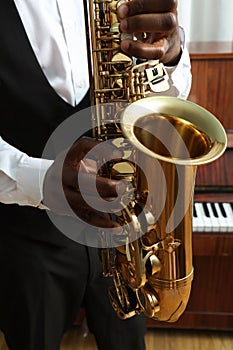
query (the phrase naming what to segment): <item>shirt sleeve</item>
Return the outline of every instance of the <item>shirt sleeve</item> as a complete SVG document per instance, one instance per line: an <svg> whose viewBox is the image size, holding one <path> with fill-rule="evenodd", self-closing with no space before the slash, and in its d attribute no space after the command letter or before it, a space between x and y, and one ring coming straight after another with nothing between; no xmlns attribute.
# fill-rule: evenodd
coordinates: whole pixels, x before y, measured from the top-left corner
<svg viewBox="0 0 233 350"><path fill-rule="evenodd" d="M54 161L31 157L10 145L0 137L0 202L7 204L16 204L33 206L43 208L41 204L43 197L43 192L42 192L44 177L48 169Z"/></svg>
<svg viewBox="0 0 233 350"><path fill-rule="evenodd" d="M167 96L172 96L184 99L187 99L191 88L192 79L191 70L191 65L189 53L186 46L185 39L185 35L184 31L182 27L180 27L180 35L182 55L181 56L179 62L176 66L172 67L165 66L169 77L169 83L170 87L167 91L160 93Z"/></svg>

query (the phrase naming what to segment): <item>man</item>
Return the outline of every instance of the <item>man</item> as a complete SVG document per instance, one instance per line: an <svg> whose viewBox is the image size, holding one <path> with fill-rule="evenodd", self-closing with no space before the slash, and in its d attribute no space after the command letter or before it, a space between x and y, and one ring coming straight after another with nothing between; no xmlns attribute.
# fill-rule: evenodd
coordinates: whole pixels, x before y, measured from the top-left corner
<svg viewBox="0 0 233 350"><path fill-rule="evenodd" d="M144 350L145 317L139 316L123 321L117 318L108 300L107 288L111 281L107 278L103 278L97 249L70 240L54 226L43 209L46 207L60 217L70 214L58 205L62 194L55 188L59 178L58 170L61 164L61 154L54 161L40 158L47 141L54 130L70 116L88 106L88 74L85 41L85 29L82 2L58 0L44 1L17 0L2 2L0 16L0 37L1 53L0 58L1 122L0 159L0 205L1 219L0 244L0 327L4 333L10 350L57 350L63 334L73 323L81 305L85 306L89 328L95 336L99 350L130 350ZM145 42L125 40L121 43L122 50L131 56L150 59L158 59L165 64L170 78L168 94L186 98L190 88L190 67L182 30L178 26L176 8L176 1L160 0L136 0L121 4L117 10L122 33L147 33L148 38ZM78 190L76 180L76 169L81 169L82 158L93 146L96 141L82 137L73 147L66 157L63 176L63 186L66 198L75 213L82 219L89 222L92 226L115 227L115 223L99 215L97 211L84 205ZM112 198L124 192L124 186L117 181L100 178L97 182L97 187L104 198Z"/></svg>

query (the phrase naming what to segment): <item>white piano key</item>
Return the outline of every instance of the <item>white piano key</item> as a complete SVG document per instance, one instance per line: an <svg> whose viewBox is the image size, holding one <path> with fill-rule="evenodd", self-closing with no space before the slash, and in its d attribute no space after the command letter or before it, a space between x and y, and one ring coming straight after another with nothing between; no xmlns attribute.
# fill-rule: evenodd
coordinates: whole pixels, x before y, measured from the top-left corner
<svg viewBox="0 0 233 350"><path fill-rule="evenodd" d="M195 208L197 216L194 224L195 230L198 232L204 231L205 226L202 213L201 207L200 204L202 203L194 203Z"/></svg>
<svg viewBox="0 0 233 350"><path fill-rule="evenodd" d="M224 217L222 212L220 208L220 204L218 203L213 203L215 207L218 214L218 218L220 225L220 229L219 227L220 232L226 232L227 230L227 221L225 217Z"/></svg>
<svg viewBox="0 0 233 350"><path fill-rule="evenodd" d="M198 220L195 206L195 202L193 205L193 213L192 224L192 228L193 232L196 232L198 228Z"/></svg>
<svg viewBox="0 0 233 350"><path fill-rule="evenodd" d="M233 230L233 212L232 207L230 203L223 203L223 206L225 210L227 219L227 230L228 232L232 232Z"/></svg>
<svg viewBox="0 0 233 350"><path fill-rule="evenodd" d="M209 211L212 224L212 231L215 232L220 231L220 223L217 216L217 213L215 213L215 209L216 210L213 205L213 203L206 203L207 207Z"/></svg>
<svg viewBox="0 0 233 350"><path fill-rule="evenodd" d="M213 219L213 213L209 210L209 206L208 203L203 203L203 207L204 211L205 214L208 219L208 229L205 231L209 232L213 232L215 223L215 219Z"/></svg>
<svg viewBox="0 0 233 350"><path fill-rule="evenodd" d="M196 203L198 204L199 212L203 219L204 225L204 232L211 232L212 230L212 223L210 215L208 217L209 211L207 214L208 208L204 209L204 203Z"/></svg>

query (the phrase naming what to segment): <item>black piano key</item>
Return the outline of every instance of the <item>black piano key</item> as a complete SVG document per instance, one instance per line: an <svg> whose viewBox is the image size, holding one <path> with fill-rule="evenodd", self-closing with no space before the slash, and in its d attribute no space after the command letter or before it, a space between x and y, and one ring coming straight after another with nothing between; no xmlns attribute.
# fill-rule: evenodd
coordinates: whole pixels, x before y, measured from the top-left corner
<svg viewBox="0 0 233 350"><path fill-rule="evenodd" d="M209 208L208 210L207 203L204 202L203 204L203 208L206 216L209 217L210 217Z"/></svg>
<svg viewBox="0 0 233 350"><path fill-rule="evenodd" d="M214 203L211 203L211 207L214 215L217 219L219 217L216 209Z"/></svg>
<svg viewBox="0 0 233 350"><path fill-rule="evenodd" d="M221 212L224 218L225 217L226 219L227 215L226 212L223 206L223 203L219 203L219 205Z"/></svg>
<svg viewBox="0 0 233 350"><path fill-rule="evenodd" d="M195 205L194 203L193 210L193 215L196 219L197 215L196 208L195 209Z"/></svg>

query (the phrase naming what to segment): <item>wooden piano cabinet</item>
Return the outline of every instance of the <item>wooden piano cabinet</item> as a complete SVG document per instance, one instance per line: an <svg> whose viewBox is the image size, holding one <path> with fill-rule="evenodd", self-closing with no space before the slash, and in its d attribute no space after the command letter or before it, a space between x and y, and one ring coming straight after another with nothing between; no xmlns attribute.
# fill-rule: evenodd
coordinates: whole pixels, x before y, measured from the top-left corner
<svg viewBox="0 0 233 350"><path fill-rule="evenodd" d="M220 120L227 132L228 138L228 148L223 157L213 163L197 168L196 190L207 189L206 193L197 191L194 201L207 202L233 202L233 103L233 58L232 43L189 43L189 49L192 67L192 86L189 99L207 109ZM233 330L233 232L193 232L193 254L194 278L189 302L184 313L177 322L171 324L148 319L148 327L167 328L181 328L204 329Z"/></svg>
<svg viewBox="0 0 233 350"><path fill-rule="evenodd" d="M200 105L208 110L216 116L220 120L227 132L229 141L228 146L233 147L233 142L232 135L233 129L233 100L232 96L233 86L233 42L190 42L188 46L190 54L192 70L192 86L188 99Z"/></svg>

